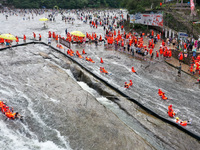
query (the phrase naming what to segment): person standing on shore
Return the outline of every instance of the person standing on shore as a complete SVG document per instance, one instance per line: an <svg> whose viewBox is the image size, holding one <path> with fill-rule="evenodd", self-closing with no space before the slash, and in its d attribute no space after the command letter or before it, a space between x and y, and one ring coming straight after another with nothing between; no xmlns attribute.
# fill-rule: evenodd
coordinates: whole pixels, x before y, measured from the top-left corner
<svg viewBox="0 0 200 150"><path fill-rule="evenodd" d="M39 41L41 41L41 34L39 34Z"/></svg>

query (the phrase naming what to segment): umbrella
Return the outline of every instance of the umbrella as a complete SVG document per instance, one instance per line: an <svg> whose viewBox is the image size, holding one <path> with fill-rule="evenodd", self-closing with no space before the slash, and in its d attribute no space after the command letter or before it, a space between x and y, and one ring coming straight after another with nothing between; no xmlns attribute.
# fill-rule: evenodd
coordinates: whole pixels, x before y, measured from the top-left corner
<svg viewBox="0 0 200 150"><path fill-rule="evenodd" d="M85 37L85 35L80 31L74 31L69 34L74 35L80 37Z"/></svg>
<svg viewBox="0 0 200 150"><path fill-rule="evenodd" d="M48 21L48 19L46 18L40 18L39 21Z"/></svg>
<svg viewBox="0 0 200 150"><path fill-rule="evenodd" d="M53 7L58 10L60 8L56 5Z"/></svg>
<svg viewBox="0 0 200 150"><path fill-rule="evenodd" d="M16 40L16 37L14 35L8 34L1 34L0 37L1 38L9 40Z"/></svg>

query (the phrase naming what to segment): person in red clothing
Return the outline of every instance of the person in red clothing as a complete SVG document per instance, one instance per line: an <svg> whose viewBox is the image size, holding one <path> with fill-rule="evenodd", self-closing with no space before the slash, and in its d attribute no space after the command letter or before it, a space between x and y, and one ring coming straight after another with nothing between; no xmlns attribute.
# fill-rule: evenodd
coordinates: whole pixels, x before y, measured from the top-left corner
<svg viewBox="0 0 200 150"><path fill-rule="evenodd" d="M161 97L163 100L167 100L169 98L166 97L164 91Z"/></svg>
<svg viewBox="0 0 200 150"><path fill-rule="evenodd" d="M159 96L162 96L164 92L163 93L161 89L158 89L158 92Z"/></svg>
<svg viewBox="0 0 200 150"><path fill-rule="evenodd" d="M159 58L159 54L157 50L156 52L156 58L160 59Z"/></svg>
<svg viewBox="0 0 200 150"><path fill-rule="evenodd" d="M150 49L150 55L152 55L153 51L153 49Z"/></svg>
<svg viewBox="0 0 200 150"><path fill-rule="evenodd" d="M163 50L160 46L159 52L161 56L163 54Z"/></svg>
<svg viewBox="0 0 200 150"><path fill-rule="evenodd" d="M51 38L51 31L49 31L48 34L49 34L49 38Z"/></svg>
<svg viewBox="0 0 200 150"><path fill-rule="evenodd" d="M122 24L121 26L121 30L123 30L124 26Z"/></svg>
<svg viewBox="0 0 200 150"><path fill-rule="evenodd" d="M33 35L34 39L36 39L36 35L33 31Z"/></svg>
<svg viewBox="0 0 200 150"><path fill-rule="evenodd" d="M167 112L169 117L173 117L172 118L176 115L172 108L172 105L169 105L168 108L168 112Z"/></svg>
<svg viewBox="0 0 200 150"><path fill-rule="evenodd" d="M55 36L56 43L58 43L58 35Z"/></svg>
<svg viewBox="0 0 200 150"><path fill-rule="evenodd" d="M25 44L26 42L26 36L25 34L23 38L24 42Z"/></svg>
<svg viewBox="0 0 200 150"><path fill-rule="evenodd" d="M128 90L129 86L129 85L126 81L124 87L125 88L127 88Z"/></svg>
<svg viewBox="0 0 200 150"><path fill-rule="evenodd" d="M18 44L19 40L19 39L16 35L16 44Z"/></svg>
<svg viewBox="0 0 200 150"><path fill-rule="evenodd" d="M105 62L101 59L103 58L100 58L100 63L104 63Z"/></svg>
<svg viewBox="0 0 200 150"><path fill-rule="evenodd" d="M108 72L107 69L106 71L104 67L100 67L100 72L103 73L108 74Z"/></svg>
<svg viewBox="0 0 200 150"><path fill-rule="evenodd" d="M174 111L172 110L168 110L168 116L173 118L175 115Z"/></svg>
<svg viewBox="0 0 200 150"><path fill-rule="evenodd" d="M86 54L85 50L83 48L82 54Z"/></svg>
<svg viewBox="0 0 200 150"><path fill-rule="evenodd" d="M133 84L132 80L130 80L129 86L132 86Z"/></svg>
<svg viewBox="0 0 200 150"><path fill-rule="evenodd" d="M168 110L172 110L173 112L172 105L172 104L168 106Z"/></svg>
<svg viewBox="0 0 200 150"><path fill-rule="evenodd" d="M134 68L133 66L131 69L131 71L136 74L137 74L137 73Z"/></svg>
<svg viewBox="0 0 200 150"><path fill-rule="evenodd" d="M183 60L183 53L181 51L179 54L179 62Z"/></svg>
<svg viewBox="0 0 200 150"><path fill-rule="evenodd" d="M39 41L41 41L41 34L39 34Z"/></svg>

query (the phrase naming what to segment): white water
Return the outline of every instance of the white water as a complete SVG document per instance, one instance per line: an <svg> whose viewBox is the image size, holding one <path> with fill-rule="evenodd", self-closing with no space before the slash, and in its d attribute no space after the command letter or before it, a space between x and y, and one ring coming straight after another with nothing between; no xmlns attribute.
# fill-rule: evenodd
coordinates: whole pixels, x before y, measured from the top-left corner
<svg viewBox="0 0 200 150"><path fill-rule="evenodd" d="M9 128L7 123L6 121L6 124L4 120L0 120L0 129L1 133L0 138L1 138L0 142L1 148L3 150L12 150L13 148L16 150L47 150L45 149L52 150L66 150L66 148L62 148L60 147L56 144L51 141L48 141L40 142L36 139L31 138L28 138L18 131L15 131ZM67 149L70 150L70 149L69 145ZM61 139L63 138L61 137L60 137ZM18 123L20 122L15 122Z"/></svg>

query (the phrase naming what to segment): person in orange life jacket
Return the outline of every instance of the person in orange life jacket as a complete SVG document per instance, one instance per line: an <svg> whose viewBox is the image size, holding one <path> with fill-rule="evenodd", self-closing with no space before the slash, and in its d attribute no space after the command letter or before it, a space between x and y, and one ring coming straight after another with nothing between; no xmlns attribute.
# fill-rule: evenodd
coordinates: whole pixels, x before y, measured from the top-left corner
<svg viewBox="0 0 200 150"><path fill-rule="evenodd" d="M179 117L176 117L176 123L180 123Z"/></svg>
<svg viewBox="0 0 200 150"><path fill-rule="evenodd" d="M26 36L25 34L23 38L24 42L26 42Z"/></svg>
<svg viewBox="0 0 200 150"><path fill-rule="evenodd" d="M104 63L105 62L101 59L103 58L100 58L100 63Z"/></svg>
<svg viewBox="0 0 200 150"><path fill-rule="evenodd" d="M158 92L159 96L162 96L163 94L162 90L160 89L158 89Z"/></svg>
<svg viewBox="0 0 200 150"><path fill-rule="evenodd" d="M108 72L106 71L104 67L100 67L100 72L103 73L108 74Z"/></svg>
<svg viewBox="0 0 200 150"><path fill-rule="evenodd" d="M83 48L82 54L86 54L85 50Z"/></svg>
<svg viewBox="0 0 200 150"><path fill-rule="evenodd" d="M106 68L102 67L102 69L103 73L108 74L108 71L104 69Z"/></svg>
<svg viewBox="0 0 200 150"><path fill-rule="evenodd" d="M131 69L133 73L134 73L138 75L133 66L132 69Z"/></svg>
<svg viewBox="0 0 200 150"><path fill-rule="evenodd" d="M5 105L4 104L1 110L4 114L9 111L9 107Z"/></svg>
<svg viewBox="0 0 200 150"><path fill-rule="evenodd" d="M126 81L124 87L128 89L129 87L129 83L128 85Z"/></svg>
<svg viewBox="0 0 200 150"><path fill-rule="evenodd" d="M58 43L58 35L55 36L56 43Z"/></svg>
<svg viewBox="0 0 200 150"><path fill-rule="evenodd" d="M136 73L136 72L133 66L132 68L132 72L135 73Z"/></svg>
<svg viewBox="0 0 200 150"><path fill-rule="evenodd" d="M168 108L168 110L172 110L173 112L172 105L169 105Z"/></svg>
<svg viewBox="0 0 200 150"><path fill-rule="evenodd" d="M49 38L51 38L51 31L48 32Z"/></svg>
<svg viewBox="0 0 200 150"><path fill-rule="evenodd" d="M175 115L174 111L171 109L169 111L168 109L168 113L167 111L169 117L172 117L172 119Z"/></svg>
<svg viewBox="0 0 200 150"><path fill-rule="evenodd" d="M18 45L19 39L16 35L16 42Z"/></svg>
<svg viewBox="0 0 200 150"><path fill-rule="evenodd" d="M92 63L93 59L92 61L91 57L89 57L89 61L91 61Z"/></svg>
<svg viewBox="0 0 200 150"><path fill-rule="evenodd" d="M2 102L4 101L0 101L0 109L1 111L4 106L6 105ZM2 112L3 112L4 111L2 111Z"/></svg>
<svg viewBox="0 0 200 150"><path fill-rule="evenodd" d="M41 41L41 34L39 34L39 41Z"/></svg>
<svg viewBox="0 0 200 150"><path fill-rule="evenodd" d="M129 85L132 86L133 84L131 79Z"/></svg>
<svg viewBox="0 0 200 150"><path fill-rule="evenodd" d="M161 56L163 54L163 50L160 46L160 48L159 51Z"/></svg>
<svg viewBox="0 0 200 150"><path fill-rule="evenodd" d="M186 121L179 120L179 117L176 117L176 123L178 123L182 126L184 126L191 125L191 121L190 120Z"/></svg>
<svg viewBox="0 0 200 150"><path fill-rule="evenodd" d="M180 121L180 125L183 126L191 125L191 122L189 121Z"/></svg>
<svg viewBox="0 0 200 150"><path fill-rule="evenodd" d="M169 117L174 117L175 115L175 114L172 108L172 105L169 105L168 108L168 112L167 112Z"/></svg>
<svg viewBox="0 0 200 150"><path fill-rule="evenodd" d="M78 50L76 52L77 57L78 56L80 56L80 54Z"/></svg>
<svg viewBox="0 0 200 150"><path fill-rule="evenodd" d="M179 62L183 60L183 53L181 51L178 56L179 58Z"/></svg>
<svg viewBox="0 0 200 150"><path fill-rule="evenodd" d="M85 57L86 61L89 61L89 58L87 56Z"/></svg>
<svg viewBox="0 0 200 150"><path fill-rule="evenodd" d="M100 35L99 41L102 41L102 36Z"/></svg>
<svg viewBox="0 0 200 150"><path fill-rule="evenodd" d="M156 58L160 59L159 58L159 54L156 50Z"/></svg>
<svg viewBox="0 0 200 150"><path fill-rule="evenodd" d="M167 100L169 98L166 97L164 91L161 97L163 100Z"/></svg>
<svg viewBox="0 0 200 150"><path fill-rule="evenodd" d="M15 114L17 113L7 112L5 113L6 117L8 117L10 119L15 119Z"/></svg>
<svg viewBox="0 0 200 150"><path fill-rule="evenodd" d="M33 35L34 39L36 39L36 35L33 31Z"/></svg>

